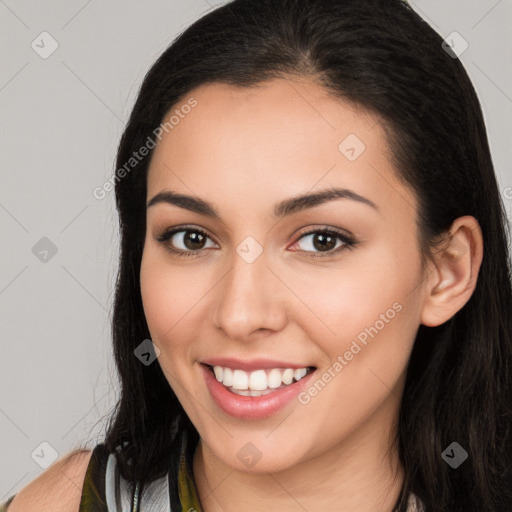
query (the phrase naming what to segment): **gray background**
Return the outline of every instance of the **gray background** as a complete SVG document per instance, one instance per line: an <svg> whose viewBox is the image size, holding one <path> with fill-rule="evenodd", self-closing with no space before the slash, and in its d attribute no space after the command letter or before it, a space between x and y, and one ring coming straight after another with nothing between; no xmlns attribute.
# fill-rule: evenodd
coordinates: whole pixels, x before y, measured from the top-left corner
<svg viewBox="0 0 512 512"><path fill-rule="evenodd" d="M116 147L144 74L174 37L216 4L211 0L123 2L118 0L28 1L0 0L1 67L0 74L1 127L0 148L1 167L0 218L3 245L0 254L1 374L0 415L0 502L19 490L44 471L43 466L52 460L53 449L59 458L83 442L90 449L99 441L105 416L118 397L117 377L111 354L110 315L117 263L118 237L113 191L102 200L94 199L92 189L103 184L113 171ZM417 0L411 4L444 38L456 30L470 44L461 58L477 90L484 112L495 166L508 213L512 219L512 71L512 4L510 0ZM48 50L50 41L38 38L42 31L50 33L60 46L45 60L31 47L32 41ZM43 236L51 240L58 252L45 256L32 249Z"/></svg>

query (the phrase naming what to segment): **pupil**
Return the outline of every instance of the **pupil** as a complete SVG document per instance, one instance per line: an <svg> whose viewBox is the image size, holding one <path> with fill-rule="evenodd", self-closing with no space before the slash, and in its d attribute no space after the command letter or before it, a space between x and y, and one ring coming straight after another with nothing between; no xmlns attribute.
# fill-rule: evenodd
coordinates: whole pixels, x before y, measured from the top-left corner
<svg viewBox="0 0 512 512"><path fill-rule="evenodd" d="M201 246L201 242L204 242L204 236L200 233L189 231L185 233L184 242L188 249L196 249Z"/></svg>
<svg viewBox="0 0 512 512"><path fill-rule="evenodd" d="M314 237L314 245L316 249L330 249L334 247L335 245L335 239L336 238L331 235L320 234ZM319 241L319 243L316 242Z"/></svg>

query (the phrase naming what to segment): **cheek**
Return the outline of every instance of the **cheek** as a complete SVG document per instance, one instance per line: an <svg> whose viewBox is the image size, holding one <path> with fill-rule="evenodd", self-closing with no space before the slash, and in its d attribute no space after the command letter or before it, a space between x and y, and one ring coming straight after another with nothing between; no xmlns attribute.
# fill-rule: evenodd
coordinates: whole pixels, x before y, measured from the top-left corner
<svg viewBox="0 0 512 512"><path fill-rule="evenodd" d="M149 249L143 253L140 277L142 302L149 329L153 340L162 350L165 346L164 340L171 336L178 340L177 332L187 327L187 313L194 304L198 302L201 296L201 291L198 287L198 282L194 283L193 274L177 267L167 263L162 255L158 255L154 250Z"/></svg>
<svg viewBox="0 0 512 512"><path fill-rule="evenodd" d="M144 311L152 342L160 349L158 360L160 366L169 384L182 403L187 403L187 394L183 395L183 388L192 389L195 383L187 371L188 364L192 361L190 340L194 339L194 335L197 330L197 322L193 321L192 309L200 302L201 290L197 289L199 282L191 283L192 273L168 264L163 256L149 251L143 255L140 274L141 294Z"/></svg>
<svg viewBox="0 0 512 512"><path fill-rule="evenodd" d="M398 303L403 307L415 298L414 291L420 275L419 255L408 252L400 252L391 246L383 243L376 244L370 249L351 252L341 261L337 267L321 268L308 272L295 269L288 279L294 283L294 292L307 306L309 310L304 319L303 328L307 330L315 329L316 336L311 333L312 340L321 332L336 343L342 340L351 339L364 329L373 325L379 320L381 314L394 319Z"/></svg>
<svg viewBox="0 0 512 512"><path fill-rule="evenodd" d="M346 265L333 272L315 273L315 279L301 277L299 294L306 298L306 303L315 316L307 314L299 318L301 328L319 346L326 357L323 362L321 376L332 382L331 393L327 393L317 402L324 404L326 412L332 410L352 411L356 415L365 413L366 408L376 407L398 383L406 367L418 328L420 300L418 281L422 275L419 255L409 250L400 250L384 243L364 252L353 253L350 260L345 258ZM362 399L363 389L366 399ZM338 420L343 421L342 413Z"/></svg>

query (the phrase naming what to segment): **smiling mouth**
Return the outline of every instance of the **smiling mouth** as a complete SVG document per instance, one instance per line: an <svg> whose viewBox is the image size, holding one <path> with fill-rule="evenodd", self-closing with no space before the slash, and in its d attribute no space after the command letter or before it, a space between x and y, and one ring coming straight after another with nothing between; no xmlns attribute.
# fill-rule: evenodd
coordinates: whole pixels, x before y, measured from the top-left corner
<svg viewBox="0 0 512 512"><path fill-rule="evenodd" d="M222 384L226 389L235 394L245 396L252 396L256 397L271 393L279 389L284 388L299 382L302 378L316 370L315 366L306 366L302 368L271 368L248 371L221 366L202 363L207 366L218 382Z"/></svg>

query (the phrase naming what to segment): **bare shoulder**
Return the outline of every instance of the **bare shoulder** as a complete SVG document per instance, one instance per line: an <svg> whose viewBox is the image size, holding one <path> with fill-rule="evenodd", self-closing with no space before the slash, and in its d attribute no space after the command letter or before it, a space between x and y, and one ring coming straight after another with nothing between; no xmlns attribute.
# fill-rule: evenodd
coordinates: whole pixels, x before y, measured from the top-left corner
<svg viewBox="0 0 512 512"><path fill-rule="evenodd" d="M44 510L51 510L55 512L66 512L78 510L80 502L83 484L89 462L92 455L92 450L75 450L55 462L39 476L18 492L8 508L8 512L32 512Z"/></svg>

